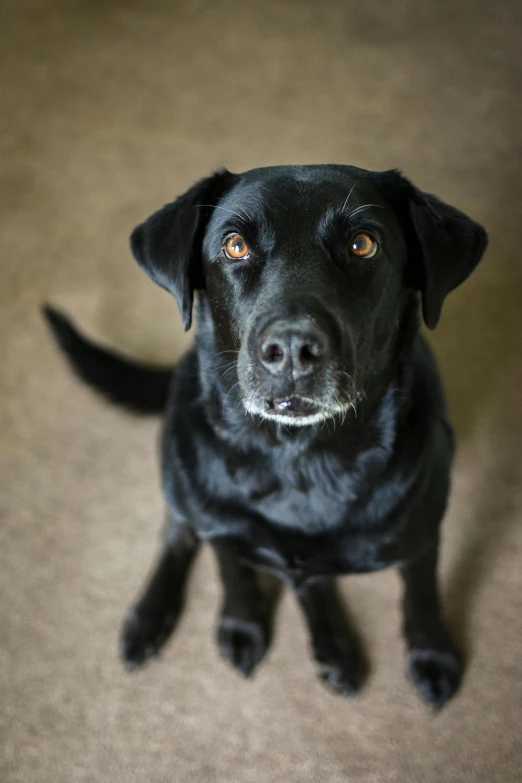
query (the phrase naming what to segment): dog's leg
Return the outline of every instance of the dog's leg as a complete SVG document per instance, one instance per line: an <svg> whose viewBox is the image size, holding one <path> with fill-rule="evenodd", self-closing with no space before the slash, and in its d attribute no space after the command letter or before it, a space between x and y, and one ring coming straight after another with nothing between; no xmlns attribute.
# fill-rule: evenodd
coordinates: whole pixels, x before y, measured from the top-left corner
<svg viewBox="0 0 522 783"><path fill-rule="evenodd" d="M163 548L154 570L140 598L130 611L124 624L121 639L121 654L127 668L133 669L142 665L150 657L157 654L173 631L180 616L183 606L184 590L191 564L199 546L199 541L192 530L187 526L172 523L167 532Z"/></svg>
<svg viewBox="0 0 522 783"><path fill-rule="evenodd" d="M263 658L268 648L270 632L270 610L267 600L260 589L258 574L251 568L241 563L233 552L223 546L214 546L218 562L224 590L223 603L217 631L217 640L220 652L234 667L248 677Z"/></svg>
<svg viewBox="0 0 522 783"><path fill-rule="evenodd" d="M458 688L462 677L462 666L460 658L447 631L441 614L437 576L438 545L420 558L400 569L404 585L404 633L408 648L409 673L421 696L438 710L452 697Z"/></svg>
<svg viewBox="0 0 522 783"><path fill-rule="evenodd" d="M320 678L334 691L341 694L352 696L358 691L363 679L363 669L357 642L349 627L345 611L340 599L335 578L325 577L304 584L297 589L297 595L308 625L314 656L319 665Z"/></svg>

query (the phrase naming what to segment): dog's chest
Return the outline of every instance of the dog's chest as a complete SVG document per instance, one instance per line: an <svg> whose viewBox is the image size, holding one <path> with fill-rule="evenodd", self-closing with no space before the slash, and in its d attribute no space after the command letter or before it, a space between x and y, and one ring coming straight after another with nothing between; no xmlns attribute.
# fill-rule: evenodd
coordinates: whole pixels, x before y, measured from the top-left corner
<svg viewBox="0 0 522 783"><path fill-rule="evenodd" d="M385 486L377 486L360 495L356 491L359 484L350 473L339 473L326 485L311 483L301 488L266 478L265 493L255 494L253 483L247 481L247 471L236 475L243 502L252 513L242 514L240 519L226 524L225 529L220 528L218 536L227 538L241 560L274 573L295 587L310 579L322 576L366 572L388 567L409 556L409 545L404 534L408 516L406 509L397 507L409 482L405 483L393 497ZM259 482L256 486L258 493L263 487L260 472L255 472ZM414 536L410 536L411 548L418 547Z"/></svg>
<svg viewBox="0 0 522 783"><path fill-rule="evenodd" d="M231 466L230 474L236 490L252 510L277 526L299 530L309 533L319 533L342 524L350 506L356 498L354 477L334 458L325 455L312 460L286 462L282 459L269 461L257 460L253 464L246 460Z"/></svg>

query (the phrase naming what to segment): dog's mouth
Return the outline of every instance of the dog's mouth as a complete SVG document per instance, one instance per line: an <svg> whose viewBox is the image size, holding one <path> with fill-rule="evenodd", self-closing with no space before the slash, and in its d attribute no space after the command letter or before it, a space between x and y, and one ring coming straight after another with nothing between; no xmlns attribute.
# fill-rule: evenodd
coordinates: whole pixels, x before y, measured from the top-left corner
<svg viewBox="0 0 522 783"><path fill-rule="evenodd" d="M270 414L287 417L291 419L313 416L316 416L320 411L322 406L315 401L298 395L294 395L276 399L265 399L264 403L265 407L265 414L270 416Z"/></svg>
<svg viewBox="0 0 522 783"><path fill-rule="evenodd" d="M330 407L313 399L294 394L284 397L270 398L266 397L257 402L243 398L244 407L252 415L284 424L288 426L305 426L317 423L332 417L338 412Z"/></svg>

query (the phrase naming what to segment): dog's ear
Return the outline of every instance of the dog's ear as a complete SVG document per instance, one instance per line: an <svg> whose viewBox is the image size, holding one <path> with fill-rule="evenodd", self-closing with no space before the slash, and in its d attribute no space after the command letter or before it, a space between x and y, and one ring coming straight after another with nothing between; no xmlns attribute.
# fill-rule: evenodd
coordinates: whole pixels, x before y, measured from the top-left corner
<svg viewBox="0 0 522 783"><path fill-rule="evenodd" d="M445 297L468 277L478 264L487 246L488 238L484 228L465 214L434 196L421 191L398 172L387 172L394 180L401 192L401 214L408 224L408 269L412 286L421 292L423 317L426 325L433 330L438 323Z"/></svg>
<svg viewBox="0 0 522 783"><path fill-rule="evenodd" d="M130 242L132 251L139 264L153 281L174 295L179 306L185 331L191 327L193 295L195 289L203 287L201 248L204 231L212 209L237 178L225 169L221 169L211 176L200 180L185 193L172 202L164 206L135 228L131 235Z"/></svg>

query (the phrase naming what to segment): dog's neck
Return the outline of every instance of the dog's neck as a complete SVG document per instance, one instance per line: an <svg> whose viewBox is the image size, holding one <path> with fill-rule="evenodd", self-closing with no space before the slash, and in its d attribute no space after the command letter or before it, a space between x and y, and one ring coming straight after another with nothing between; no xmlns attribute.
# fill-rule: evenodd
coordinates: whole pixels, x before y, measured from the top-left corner
<svg viewBox="0 0 522 783"><path fill-rule="evenodd" d="M243 451L258 450L265 452L278 447L295 454L313 447L345 452L347 442L354 456L372 446L372 436L375 430L387 432L387 447L391 448L399 417L407 406L412 382L411 359L419 327L418 302L416 295L408 296L405 301L394 346L383 368L373 380L365 397L354 414L306 426L293 427L251 415L243 408L237 372L237 352L223 349L217 334L206 295L200 293L198 299L198 313L197 350L199 365L200 396L209 423L218 437ZM382 430L382 416L387 418L387 426Z"/></svg>

